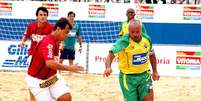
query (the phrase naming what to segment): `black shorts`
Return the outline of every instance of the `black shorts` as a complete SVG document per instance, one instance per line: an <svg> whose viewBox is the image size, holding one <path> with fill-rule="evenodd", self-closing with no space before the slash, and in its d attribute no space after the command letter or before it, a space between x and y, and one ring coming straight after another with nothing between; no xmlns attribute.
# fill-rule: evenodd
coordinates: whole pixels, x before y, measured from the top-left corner
<svg viewBox="0 0 201 101"><path fill-rule="evenodd" d="M73 50L65 49L60 52L61 54L60 55L60 59L65 59L74 60L75 58L75 51Z"/></svg>

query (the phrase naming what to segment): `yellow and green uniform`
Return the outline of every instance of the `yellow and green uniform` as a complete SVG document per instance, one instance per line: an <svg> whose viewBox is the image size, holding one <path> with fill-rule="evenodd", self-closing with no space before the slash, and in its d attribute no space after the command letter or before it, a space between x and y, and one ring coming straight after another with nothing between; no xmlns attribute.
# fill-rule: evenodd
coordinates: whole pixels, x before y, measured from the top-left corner
<svg viewBox="0 0 201 101"><path fill-rule="evenodd" d="M129 34L125 34L127 35L123 35L112 47L111 50L113 53L118 55L119 61L118 65L119 65L120 72L119 76L119 80L124 97L125 101L142 101L145 96L147 95L148 91L152 86L152 82L150 73L148 72L149 70L149 55L151 51L152 47L152 45L150 39L147 37L142 37L141 41L138 43L132 40L129 36Z"/></svg>
<svg viewBox="0 0 201 101"><path fill-rule="evenodd" d="M129 33L128 29L129 23L129 21L125 21L121 23L119 32L119 36L122 36ZM142 36L147 36L147 33L145 28L143 24L142 25Z"/></svg>

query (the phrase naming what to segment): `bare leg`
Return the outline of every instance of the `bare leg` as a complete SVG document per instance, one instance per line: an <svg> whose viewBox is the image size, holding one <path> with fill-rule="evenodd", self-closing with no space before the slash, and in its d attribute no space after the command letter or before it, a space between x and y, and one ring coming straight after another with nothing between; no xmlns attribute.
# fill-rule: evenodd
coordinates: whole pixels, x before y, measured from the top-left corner
<svg viewBox="0 0 201 101"><path fill-rule="evenodd" d="M69 65L73 65L73 60L69 60Z"/></svg>
<svg viewBox="0 0 201 101"><path fill-rule="evenodd" d="M61 96L56 100L59 101L71 101L72 97L71 99L71 94L69 93L65 93L65 94Z"/></svg>
<svg viewBox="0 0 201 101"><path fill-rule="evenodd" d="M145 96L143 101L153 101L154 97L154 94L153 89L149 89L148 94L149 95Z"/></svg>
<svg viewBox="0 0 201 101"><path fill-rule="evenodd" d="M29 89L30 101L36 101L34 96L30 90Z"/></svg>

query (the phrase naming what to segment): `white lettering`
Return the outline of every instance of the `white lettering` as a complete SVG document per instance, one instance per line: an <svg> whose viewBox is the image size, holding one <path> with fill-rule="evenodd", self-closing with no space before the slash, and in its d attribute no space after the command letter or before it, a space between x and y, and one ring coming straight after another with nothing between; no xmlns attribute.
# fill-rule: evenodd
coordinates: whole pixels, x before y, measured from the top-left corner
<svg viewBox="0 0 201 101"><path fill-rule="evenodd" d="M48 47L48 56L49 58L53 58L53 45L52 44L48 44L47 49Z"/></svg>
<svg viewBox="0 0 201 101"><path fill-rule="evenodd" d="M39 42L47 35L42 35L32 34L32 40L38 42Z"/></svg>
<svg viewBox="0 0 201 101"><path fill-rule="evenodd" d="M177 63L182 64L200 64L200 63L199 59L191 59L179 58L178 60L177 58Z"/></svg>

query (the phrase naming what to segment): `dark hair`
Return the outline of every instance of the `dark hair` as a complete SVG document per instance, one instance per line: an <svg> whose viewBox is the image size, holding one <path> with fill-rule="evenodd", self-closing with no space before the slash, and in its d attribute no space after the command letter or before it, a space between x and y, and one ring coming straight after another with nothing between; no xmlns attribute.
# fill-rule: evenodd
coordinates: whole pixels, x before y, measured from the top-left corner
<svg viewBox="0 0 201 101"><path fill-rule="evenodd" d="M59 27L62 29L66 29L65 28L67 24L71 30L72 29L72 25L70 23L66 18L63 17L59 19L56 23L54 27L54 30L56 30L58 26Z"/></svg>
<svg viewBox="0 0 201 101"><path fill-rule="evenodd" d="M36 11L36 16L38 16L39 11L42 10L42 11L47 13L48 16L48 11L46 7L38 7Z"/></svg>
<svg viewBox="0 0 201 101"><path fill-rule="evenodd" d="M67 15L67 16L71 16L69 15L73 14L75 18L75 13L73 11L69 11Z"/></svg>

